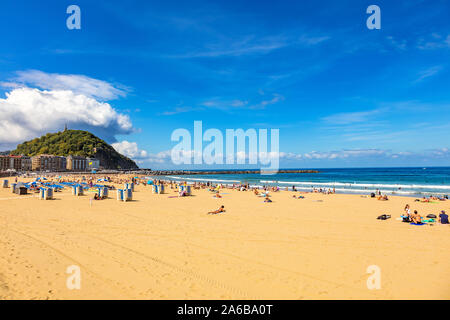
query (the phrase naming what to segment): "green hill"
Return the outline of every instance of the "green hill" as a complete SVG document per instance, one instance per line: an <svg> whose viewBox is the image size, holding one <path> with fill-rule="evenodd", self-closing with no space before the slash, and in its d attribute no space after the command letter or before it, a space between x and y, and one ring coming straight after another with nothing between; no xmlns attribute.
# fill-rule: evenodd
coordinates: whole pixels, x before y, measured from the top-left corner
<svg viewBox="0 0 450 320"><path fill-rule="evenodd" d="M15 150L10 153L14 155L20 155L33 156L43 154L49 154L61 156L75 155L95 158L100 160L100 165L105 168L110 169L137 169L138 167L134 161L117 152L114 148L101 139L89 132L78 130L65 130L65 131L54 133L49 133L41 137L19 144Z"/></svg>

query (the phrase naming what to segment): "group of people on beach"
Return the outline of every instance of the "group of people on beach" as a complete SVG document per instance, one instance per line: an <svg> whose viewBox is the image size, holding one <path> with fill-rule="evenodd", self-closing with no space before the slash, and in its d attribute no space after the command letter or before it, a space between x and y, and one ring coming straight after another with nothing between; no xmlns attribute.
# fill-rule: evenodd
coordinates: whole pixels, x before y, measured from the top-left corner
<svg viewBox="0 0 450 320"><path fill-rule="evenodd" d="M417 210L415 210L412 214L409 204L406 204L405 208L404 209L405 213L401 216L403 222L410 222L416 224L421 224L424 222L432 222L437 218L439 223L444 224L449 224L449 221L448 216L444 210L441 211L438 217L435 216L437 215L431 214L427 215L426 219L419 214Z"/></svg>
<svg viewBox="0 0 450 320"><path fill-rule="evenodd" d="M108 176L101 179L97 176L81 175L83 176L63 176L51 175L44 179L50 182L68 182L85 183L91 188L99 181L106 182L108 188L114 188L114 184L120 184L132 182L137 185L140 181L145 186L152 183L158 185L164 185L177 192L179 197L187 196L186 188L178 188L182 186L186 187L188 185L186 181L178 182L170 180L149 180L145 178L140 179L136 177L124 177L120 175L114 176ZM214 198L222 198L220 191L225 188L240 191L252 191L256 197L264 198L264 203L272 203L270 196L270 192L279 192L281 189L277 186L265 186L259 187L255 186L251 186L247 183L230 185L216 184L209 182L195 182L190 186L194 189L207 189L214 193ZM415 224L432 223L436 221L442 224L449 224L448 216L443 209L438 215L430 214L423 218L416 209L412 212L408 203L404 208L404 212L401 216L403 222L409 222ZM415 202L421 202L444 201L448 200L448 196L432 196L415 199ZM388 195L382 195L380 189L370 195L372 198L376 198L381 201L385 201L389 200ZM335 193L335 189L318 189L312 188L311 192L316 193L331 194ZM223 205L216 210L208 212L208 214L218 214L226 212ZM105 199L95 192L93 200L100 200ZM301 194L297 197L294 193L293 198L300 199L306 198ZM292 191L297 191L296 187L292 186ZM289 191L288 186L285 191ZM17 183L17 176L15 180Z"/></svg>
<svg viewBox="0 0 450 320"><path fill-rule="evenodd" d="M431 195L428 197L422 197L421 199L417 199L414 201L419 202L423 202L440 201L444 201L448 200L448 196L446 195L440 197L436 197L436 196Z"/></svg>

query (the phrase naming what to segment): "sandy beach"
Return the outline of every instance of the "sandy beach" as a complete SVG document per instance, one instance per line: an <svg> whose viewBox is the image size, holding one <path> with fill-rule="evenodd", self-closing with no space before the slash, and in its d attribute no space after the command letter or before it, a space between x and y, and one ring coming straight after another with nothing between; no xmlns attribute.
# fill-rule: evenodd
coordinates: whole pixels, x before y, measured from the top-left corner
<svg viewBox="0 0 450 320"><path fill-rule="evenodd" d="M35 193L20 196L0 187L0 299L450 299L450 225L414 226L397 220L407 203L424 216L450 210L450 202L419 203L410 198L391 196L389 202L356 195L332 194L305 194L305 199L292 199L293 191L272 193L272 203L265 203L251 192L223 189L223 198L217 200L208 190L193 190L193 196L178 198L170 188L163 194L152 194L150 186L137 185L131 202L118 202L114 191L107 200L91 201L93 192L75 198L69 189L56 193L54 200L40 201ZM66 286L68 266L79 266L81 271L81 288L70 290ZM381 289L367 289L367 267L377 265L381 271ZM207 216L208 211L216 209L224 204L226 213ZM382 214L390 214L393 218L383 221L375 218Z"/></svg>

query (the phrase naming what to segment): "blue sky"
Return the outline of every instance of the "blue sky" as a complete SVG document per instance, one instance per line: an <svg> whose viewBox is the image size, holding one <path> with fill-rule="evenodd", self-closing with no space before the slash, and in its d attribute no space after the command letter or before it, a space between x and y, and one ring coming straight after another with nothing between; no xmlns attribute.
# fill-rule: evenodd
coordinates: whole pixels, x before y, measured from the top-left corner
<svg viewBox="0 0 450 320"><path fill-rule="evenodd" d="M192 129L194 120L201 120L205 128L280 129L281 167L416 166L449 166L450 100L450 23L448 17L450 6L448 1L170 1L18 1L2 3L0 14L2 41L0 45L0 148L13 148L17 143L49 131L58 131L64 122L74 129L88 129L117 146L120 151L139 161L141 167L163 168L171 166L166 153L175 145L170 140L171 133L178 128ZM366 26L366 7L376 3L381 9L381 30L369 30ZM67 30L66 7L76 3L81 9L81 30ZM63 96L57 90L66 90Z"/></svg>

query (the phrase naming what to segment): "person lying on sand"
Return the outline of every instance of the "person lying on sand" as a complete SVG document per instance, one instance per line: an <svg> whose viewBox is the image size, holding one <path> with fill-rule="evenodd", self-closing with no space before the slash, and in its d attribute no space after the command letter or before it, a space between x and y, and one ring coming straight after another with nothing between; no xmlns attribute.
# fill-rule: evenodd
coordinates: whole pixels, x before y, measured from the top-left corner
<svg viewBox="0 0 450 320"><path fill-rule="evenodd" d="M254 190L254 194L257 195L259 195L259 193L257 189L255 188Z"/></svg>
<svg viewBox="0 0 450 320"><path fill-rule="evenodd" d="M264 202L271 203L272 201L267 195L264 201Z"/></svg>
<svg viewBox="0 0 450 320"><path fill-rule="evenodd" d="M95 193L94 198L94 200L100 200L103 198L99 197L100 196L96 193Z"/></svg>
<svg viewBox="0 0 450 320"><path fill-rule="evenodd" d="M208 212L208 214L216 214L225 212L225 210L223 204L220 208L214 211Z"/></svg>
<svg viewBox="0 0 450 320"><path fill-rule="evenodd" d="M212 197L218 198L222 198L222 196L218 193L216 194Z"/></svg>
<svg viewBox="0 0 450 320"><path fill-rule="evenodd" d="M414 212L411 216L411 218L410 216L412 222L417 224L421 224L422 222L422 217L418 214L417 210L414 210Z"/></svg>
<svg viewBox="0 0 450 320"><path fill-rule="evenodd" d="M187 196L187 192L188 191L184 190L180 192L179 193L179 197L182 197Z"/></svg>

